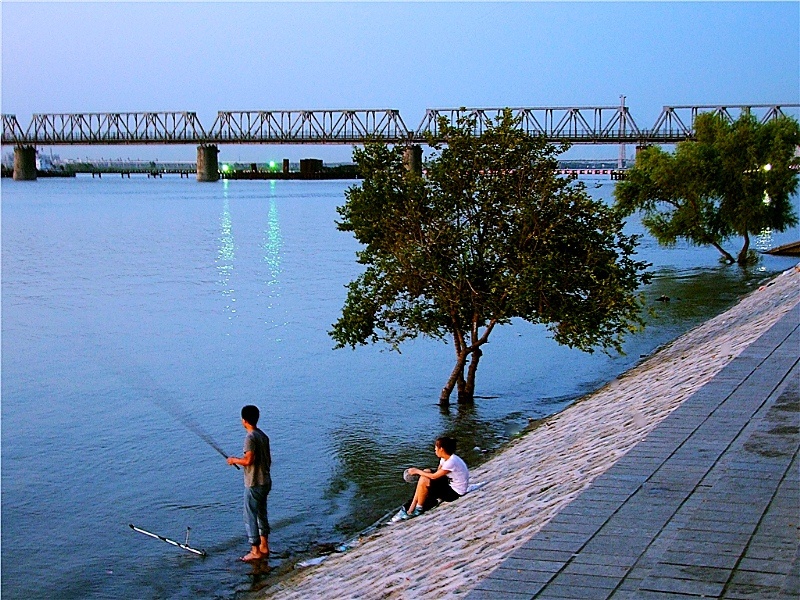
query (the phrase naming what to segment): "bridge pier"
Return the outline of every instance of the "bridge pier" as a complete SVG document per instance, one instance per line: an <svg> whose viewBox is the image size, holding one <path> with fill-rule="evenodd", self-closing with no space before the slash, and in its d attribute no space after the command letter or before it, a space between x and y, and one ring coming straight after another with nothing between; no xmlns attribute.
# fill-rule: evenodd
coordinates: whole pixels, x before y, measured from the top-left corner
<svg viewBox="0 0 800 600"><path fill-rule="evenodd" d="M213 144L203 144L197 147L197 163L196 170L198 182L214 182L220 179L219 171L218 156L219 150L217 146Z"/></svg>
<svg viewBox="0 0 800 600"><path fill-rule="evenodd" d="M36 158L36 150L35 146L16 146L14 149L13 179L20 181L32 181L37 179Z"/></svg>
<svg viewBox="0 0 800 600"><path fill-rule="evenodd" d="M407 171L412 172L418 175L422 176L422 150L421 145L410 145L405 148L403 152L403 164Z"/></svg>

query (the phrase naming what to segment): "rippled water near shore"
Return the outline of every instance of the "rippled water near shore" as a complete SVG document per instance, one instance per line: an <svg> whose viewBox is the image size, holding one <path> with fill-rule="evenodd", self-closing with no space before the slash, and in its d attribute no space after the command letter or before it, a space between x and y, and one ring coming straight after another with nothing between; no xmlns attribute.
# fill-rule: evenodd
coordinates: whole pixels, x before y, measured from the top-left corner
<svg viewBox="0 0 800 600"><path fill-rule="evenodd" d="M376 347L334 351L326 332L338 316L345 294L344 285L358 273L355 241L335 229L336 209L349 182L225 182L209 185L178 179L76 180L2 183L2 593L5 598L144 598L230 597L254 583L251 571L235 560L246 548L241 517L241 474L226 466L222 457L187 427L182 415L195 420L226 452L239 453L243 435L237 412L244 403L259 404L273 445L275 486L270 498L273 550L287 557L321 542L334 542L373 521L408 494L398 475L404 465L433 462L430 446L437 434L453 431L463 443L461 453L472 465L535 418L554 412L622 372L662 344L727 307L766 277L796 263L794 259L767 257L751 270L720 266L714 250L683 247L664 249L645 237L640 255L653 264L654 282L643 291L657 312L646 332L627 341L626 356L587 355L554 345L542 328L520 323L494 332L478 374L478 402L473 410L441 413L435 401L451 366L451 347L422 340L405 346L401 355ZM210 557L201 559L130 531L128 522L181 541L190 526L192 544L206 549ZM773 237L775 245L800 238L797 230ZM609 199L614 185L607 182L590 192Z"/></svg>

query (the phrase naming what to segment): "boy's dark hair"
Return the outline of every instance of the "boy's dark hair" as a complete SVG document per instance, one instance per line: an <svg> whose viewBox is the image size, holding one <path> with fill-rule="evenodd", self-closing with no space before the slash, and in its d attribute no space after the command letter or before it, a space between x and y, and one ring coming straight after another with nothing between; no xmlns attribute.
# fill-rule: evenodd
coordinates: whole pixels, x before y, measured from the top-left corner
<svg viewBox="0 0 800 600"><path fill-rule="evenodd" d="M446 454L451 455L455 453L456 449L456 440L446 436L437 438L436 443Z"/></svg>
<svg viewBox="0 0 800 600"><path fill-rule="evenodd" d="M257 426L260 414L258 407L254 405L247 405L242 408L241 413L241 418L254 427Z"/></svg>

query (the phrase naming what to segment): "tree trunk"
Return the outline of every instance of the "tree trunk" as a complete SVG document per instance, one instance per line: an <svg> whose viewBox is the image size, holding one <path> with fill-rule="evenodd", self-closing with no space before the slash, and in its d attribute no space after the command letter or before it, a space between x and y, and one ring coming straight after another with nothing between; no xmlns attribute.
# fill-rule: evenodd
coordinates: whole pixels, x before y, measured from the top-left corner
<svg viewBox="0 0 800 600"><path fill-rule="evenodd" d="M726 262L730 264L736 262L733 256L723 248L716 242L712 242L713 247L715 247L723 256Z"/></svg>
<svg viewBox="0 0 800 600"><path fill-rule="evenodd" d="M464 395L466 388L466 380L464 376L463 368L457 380L456 388L458 392L460 398L463 393Z"/></svg>
<svg viewBox="0 0 800 600"><path fill-rule="evenodd" d="M458 355L456 364L446 384L442 390L440 395L439 402L440 406L449 406L449 402L450 396L454 388L459 381L464 379L464 367L466 363L468 352L463 352ZM461 393L459 390L459 398Z"/></svg>
<svg viewBox="0 0 800 600"><path fill-rule="evenodd" d="M745 230L744 237L744 243L742 248L739 254L736 262L741 266L746 265L748 260L748 255L750 240L748 233Z"/></svg>
<svg viewBox="0 0 800 600"><path fill-rule="evenodd" d="M459 404L474 404L475 377L479 361L482 355L480 348L476 348L472 353L472 356L468 370L465 387L463 393L459 392L458 401Z"/></svg>

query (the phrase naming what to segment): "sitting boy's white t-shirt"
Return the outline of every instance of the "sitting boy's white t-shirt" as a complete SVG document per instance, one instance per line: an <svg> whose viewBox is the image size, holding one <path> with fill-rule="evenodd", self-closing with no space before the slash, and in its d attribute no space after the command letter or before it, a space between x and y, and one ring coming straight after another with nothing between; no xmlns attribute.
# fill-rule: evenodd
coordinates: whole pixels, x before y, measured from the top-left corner
<svg viewBox="0 0 800 600"><path fill-rule="evenodd" d="M449 471L448 476L450 482L450 486L454 491L460 495L464 495L467 491L469 484L469 471L467 466L461 458L454 454L446 460L440 458L439 468Z"/></svg>

